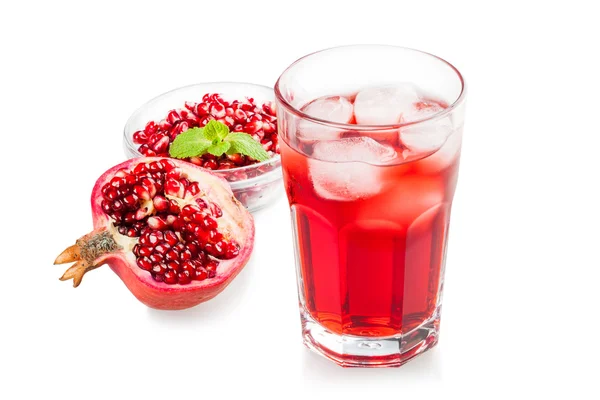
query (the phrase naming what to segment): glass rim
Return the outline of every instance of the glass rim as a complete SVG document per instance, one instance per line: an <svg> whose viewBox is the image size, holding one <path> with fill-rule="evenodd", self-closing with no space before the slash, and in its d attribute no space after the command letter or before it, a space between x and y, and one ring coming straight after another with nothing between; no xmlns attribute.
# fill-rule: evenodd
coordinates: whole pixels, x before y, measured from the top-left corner
<svg viewBox="0 0 600 400"><path fill-rule="evenodd" d="M447 115L451 113L463 103L466 96L466 82L463 76L457 68L449 62L442 58L430 53L416 49L402 46L373 44L360 44L356 45L348 45L331 47L310 53L300 58L295 61L285 69L278 79L274 87L275 97L282 106L290 112L298 117L312 122L321 125L344 130L363 131L382 131L386 130L397 129L443 118ZM378 47L392 49L406 50L435 58L451 68L456 73L461 85L461 90L457 98L443 110L425 118L404 123L374 125L372 124L354 124L340 123L314 117L307 114L293 106L285 99L280 90L280 84L282 77L296 65L308 58L317 54L333 50L354 47L354 48L365 47Z"/></svg>

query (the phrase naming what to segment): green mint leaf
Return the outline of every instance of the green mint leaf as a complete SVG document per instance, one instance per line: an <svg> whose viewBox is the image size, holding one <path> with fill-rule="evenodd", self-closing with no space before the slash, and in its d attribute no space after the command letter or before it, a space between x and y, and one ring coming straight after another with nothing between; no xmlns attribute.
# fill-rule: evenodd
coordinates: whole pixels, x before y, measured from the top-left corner
<svg viewBox="0 0 600 400"><path fill-rule="evenodd" d="M211 140L215 144L220 142L226 137L229 132L229 128L224 124L220 122L215 120L210 120L204 128L204 133L207 139Z"/></svg>
<svg viewBox="0 0 600 400"><path fill-rule="evenodd" d="M270 158L268 153L263 149L262 145L253 139L249 134L241 132L233 132L225 137L225 141L230 143L231 146L227 154L232 154L239 153L250 157L259 161L264 161Z"/></svg>
<svg viewBox="0 0 600 400"><path fill-rule="evenodd" d="M220 143L210 146L207 150L207 152L211 154L216 156L220 156L224 153L230 149L231 144L228 142L220 142Z"/></svg>
<svg viewBox="0 0 600 400"><path fill-rule="evenodd" d="M169 155L174 158L185 158L198 156L204 154L208 148L212 145L212 141L206 138L202 128L192 128L183 132L177 136L170 146L169 151Z"/></svg>

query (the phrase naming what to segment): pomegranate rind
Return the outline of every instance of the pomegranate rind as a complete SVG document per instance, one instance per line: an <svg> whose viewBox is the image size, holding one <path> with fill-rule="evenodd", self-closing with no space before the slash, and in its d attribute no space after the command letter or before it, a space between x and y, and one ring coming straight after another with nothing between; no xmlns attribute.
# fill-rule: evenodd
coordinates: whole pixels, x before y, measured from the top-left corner
<svg viewBox="0 0 600 400"><path fill-rule="evenodd" d="M102 196L101 189L120 169L130 170L138 164L162 160L170 160L183 170L191 180L198 182L202 192L221 207L224 215L218 219L220 232L226 236L234 238L240 246L239 255L229 260L219 260L219 266L215 277L201 281L194 281L186 285L172 285L155 281L149 273L139 268L131 249L137 241L120 235L119 242L124 248L122 250L104 255L96 260L97 264L106 263L121 279L134 296L148 307L165 310L176 310L192 307L212 298L224 290L239 273L247 263L253 250L255 230L253 217L243 205L235 198L227 181L210 171L180 160L156 157L145 157L126 161L109 169L97 181L92 192L91 201L94 229L107 229L118 235L111 220L103 211L101 207Z"/></svg>

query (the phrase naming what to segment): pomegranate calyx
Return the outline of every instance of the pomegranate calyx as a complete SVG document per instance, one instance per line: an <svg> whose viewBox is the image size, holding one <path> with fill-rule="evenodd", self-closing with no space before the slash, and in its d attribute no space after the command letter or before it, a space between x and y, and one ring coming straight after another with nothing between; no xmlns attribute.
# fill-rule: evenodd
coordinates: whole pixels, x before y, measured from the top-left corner
<svg viewBox="0 0 600 400"><path fill-rule="evenodd" d="M75 244L68 247L56 258L54 264L63 264L76 261L63 275L59 280L65 281L73 278L73 287L79 286L85 273L97 268L104 263L97 263L96 260L105 254L114 252L123 249L114 239L111 233L104 229L95 231L83 236L77 240Z"/></svg>

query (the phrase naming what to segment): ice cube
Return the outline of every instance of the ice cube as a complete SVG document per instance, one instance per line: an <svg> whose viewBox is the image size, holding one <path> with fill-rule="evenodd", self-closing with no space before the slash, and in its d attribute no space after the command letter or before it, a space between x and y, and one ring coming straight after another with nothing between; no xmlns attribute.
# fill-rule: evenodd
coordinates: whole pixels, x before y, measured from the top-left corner
<svg viewBox="0 0 600 400"><path fill-rule="evenodd" d="M327 121L346 124L352 122L353 118L353 105L347 98L340 96L332 96L315 100L303 107L302 111L312 117ZM341 135L341 130L305 120L300 120L297 135L306 142L309 141L338 139Z"/></svg>
<svg viewBox="0 0 600 400"><path fill-rule="evenodd" d="M368 197L375 195L382 190L384 183L381 175L385 168L375 166L389 164L396 156L396 152L392 147L383 145L368 137L353 137L344 139L316 142L313 148L313 159L309 159L309 172L315 190L320 197L327 199L341 201L350 201Z"/></svg>
<svg viewBox="0 0 600 400"><path fill-rule="evenodd" d="M354 161L368 163L376 165L385 165L395 158L396 152L393 147L382 144L369 137L349 137L337 140L322 141L316 142L313 148L313 157L323 160L337 162L350 162Z"/></svg>
<svg viewBox="0 0 600 400"><path fill-rule="evenodd" d="M456 162L460 152L462 140L462 128L458 128L453 131L446 140L442 147L429 156L418 162L418 167L421 172L428 174L437 174L442 170L449 167L452 163Z"/></svg>
<svg viewBox="0 0 600 400"><path fill-rule="evenodd" d="M452 122L449 116L446 116L422 122L418 122L413 125L409 125L400 129L400 140L412 153L429 153L438 149L443 146L446 140L451 134L453 129ZM410 122L424 120L444 110L444 108L438 103L430 101L421 101L416 103L403 114L403 122Z"/></svg>
<svg viewBox="0 0 600 400"><path fill-rule="evenodd" d="M417 89L414 85L407 83L401 83L399 84L374 87L368 88L361 91L357 94L354 104L354 112L357 123L365 125L383 125L399 123L403 121L403 114L410 111L414 108L414 104L420 102L420 97Z"/></svg>

